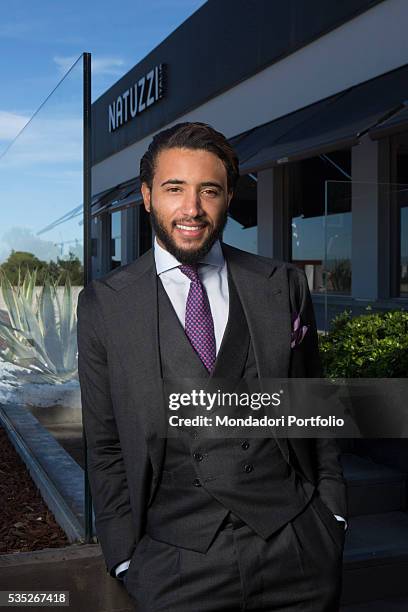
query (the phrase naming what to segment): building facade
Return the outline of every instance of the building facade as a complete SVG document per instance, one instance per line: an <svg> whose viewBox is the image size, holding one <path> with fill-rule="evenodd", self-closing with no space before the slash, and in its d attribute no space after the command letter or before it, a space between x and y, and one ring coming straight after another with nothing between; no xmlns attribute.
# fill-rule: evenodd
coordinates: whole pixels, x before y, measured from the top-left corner
<svg viewBox="0 0 408 612"><path fill-rule="evenodd" d="M92 104L93 145L92 264L94 278L138 257L153 244L149 221L140 200L139 163L154 133L182 121L205 121L226 135L239 154L241 178L231 206L224 241L245 250L297 263L307 274L320 329L327 328L334 315L347 307L357 314L368 305L381 309L405 307L408 303L408 45L404 24L408 22L408 6L405 0L349 0L342 2L289 0L285 4L263 0L210 0Z"/></svg>

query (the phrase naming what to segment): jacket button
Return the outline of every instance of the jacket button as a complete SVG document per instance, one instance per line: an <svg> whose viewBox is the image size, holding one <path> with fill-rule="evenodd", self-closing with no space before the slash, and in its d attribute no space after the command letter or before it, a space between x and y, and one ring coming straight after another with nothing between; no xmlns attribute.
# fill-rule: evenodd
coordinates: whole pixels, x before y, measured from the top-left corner
<svg viewBox="0 0 408 612"><path fill-rule="evenodd" d="M250 445L248 441L244 441L241 445L241 446L243 450L247 450L248 449Z"/></svg>
<svg viewBox="0 0 408 612"><path fill-rule="evenodd" d="M252 472L254 468L252 464L247 464L244 466L244 470L247 474L248 473Z"/></svg>
<svg viewBox="0 0 408 612"><path fill-rule="evenodd" d="M195 460L199 462L203 460L203 455L201 453L197 452L195 452L193 456Z"/></svg>
<svg viewBox="0 0 408 612"><path fill-rule="evenodd" d="M193 485L196 487L200 487L202 486L199 479L197 478L193 480Z"/></svg>

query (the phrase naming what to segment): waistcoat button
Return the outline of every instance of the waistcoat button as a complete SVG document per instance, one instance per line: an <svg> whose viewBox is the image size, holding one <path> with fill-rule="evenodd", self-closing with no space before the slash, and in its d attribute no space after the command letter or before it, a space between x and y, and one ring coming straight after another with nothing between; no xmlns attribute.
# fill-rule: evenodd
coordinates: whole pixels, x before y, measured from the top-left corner
<svg viewBox="0 0 408 612"><path fill-rule="evenodd" d="M196 487L200 487L202 486L199 479L197 478L193 480L193 485Z"/></svg>
<svg viewBox="0 0 408 612"><path fill-rule="evenodd" d="M241 445L241 446L243 450L247 450L248 449L250 445L248 441L244 441Z"/></svg>
<svg viewBox="0 0 408 612"><path fill-rule="evenodd" d="M254 468L252 464L246 464L244 467L244 471L247 473L252 472Z"/></svg>
<svg viewBox="0 0 408 612"><path fill-rule="evenodd" d="M198 462L203 460L203 455L201 453L197 452L195 452L193 456L196 461L198 461Z"/></svg>

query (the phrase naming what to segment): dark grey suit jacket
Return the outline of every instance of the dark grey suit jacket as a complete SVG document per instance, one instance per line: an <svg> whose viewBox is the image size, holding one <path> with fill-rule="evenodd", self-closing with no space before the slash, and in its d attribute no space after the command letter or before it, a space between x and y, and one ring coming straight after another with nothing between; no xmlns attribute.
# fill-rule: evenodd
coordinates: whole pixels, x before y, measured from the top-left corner
<svg viewBox="0 0 408 612"><path fill-rule="evenodd" d="M160 476L165 441L159 434L165 430L165 413L159 380L160 372L156 292L157 277L152 249L137 260L114 270L102 278L92 281L80 292L78 300L78 367L81 390L83 418L87 442L87 466L94 506L96 528L108 571L112 576L116 565L130 557L144 532L147 508L152 499ZM246 314L260 378L321 377L314 313L306 277L296 266L251 254L222 243L223 252ZM340 464L338 447L333 439L276 439L284 455L310 481L315 484L322 499L333 513L347 517L345 485ZM299 312L302 322L311 326L300 345L291 350L291 310Z"/></svg>

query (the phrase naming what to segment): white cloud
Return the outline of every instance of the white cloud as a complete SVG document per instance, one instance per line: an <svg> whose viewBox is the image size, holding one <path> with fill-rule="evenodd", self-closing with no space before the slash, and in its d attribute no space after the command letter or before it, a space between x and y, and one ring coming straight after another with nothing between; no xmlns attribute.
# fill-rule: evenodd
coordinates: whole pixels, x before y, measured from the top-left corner
<svg viewBox="0 0 408 612"><path fill-rule="evenodd" d="M107 58L92 58L92 70L93 74L103 74L108 75L119 76L123 74L124 68L126 64L123 59L119 58L105 57Z"/></svg>
<svg viewBox="0 0 408 612"><path fill-rule="evenodd" d="M102 57L96 58L92 56L92 75L106 75L119 76L123 75L125 69L126 63L123 59L115 57ZM65 74L77 60L77 56L55 56L53 59L61 74Z"/></svg>
<svg viewBox="0 0 408 612"><path fill-rule="evenodd" d="M48 261L52 259L56 260L60 252L54 241L37 237L31 228L20 226L12 226L1 237L0 242L0 246L3 247L0 251L0 262L6 261L12 249L26 251L33 253L40 259Z"/></svg>
<svg viewBox="0 0 408 612"><path fill-rule="evenodd" d="M11 140L15 137L28 121L29 117L15 113L0 110L0 140Z"/></svg>

